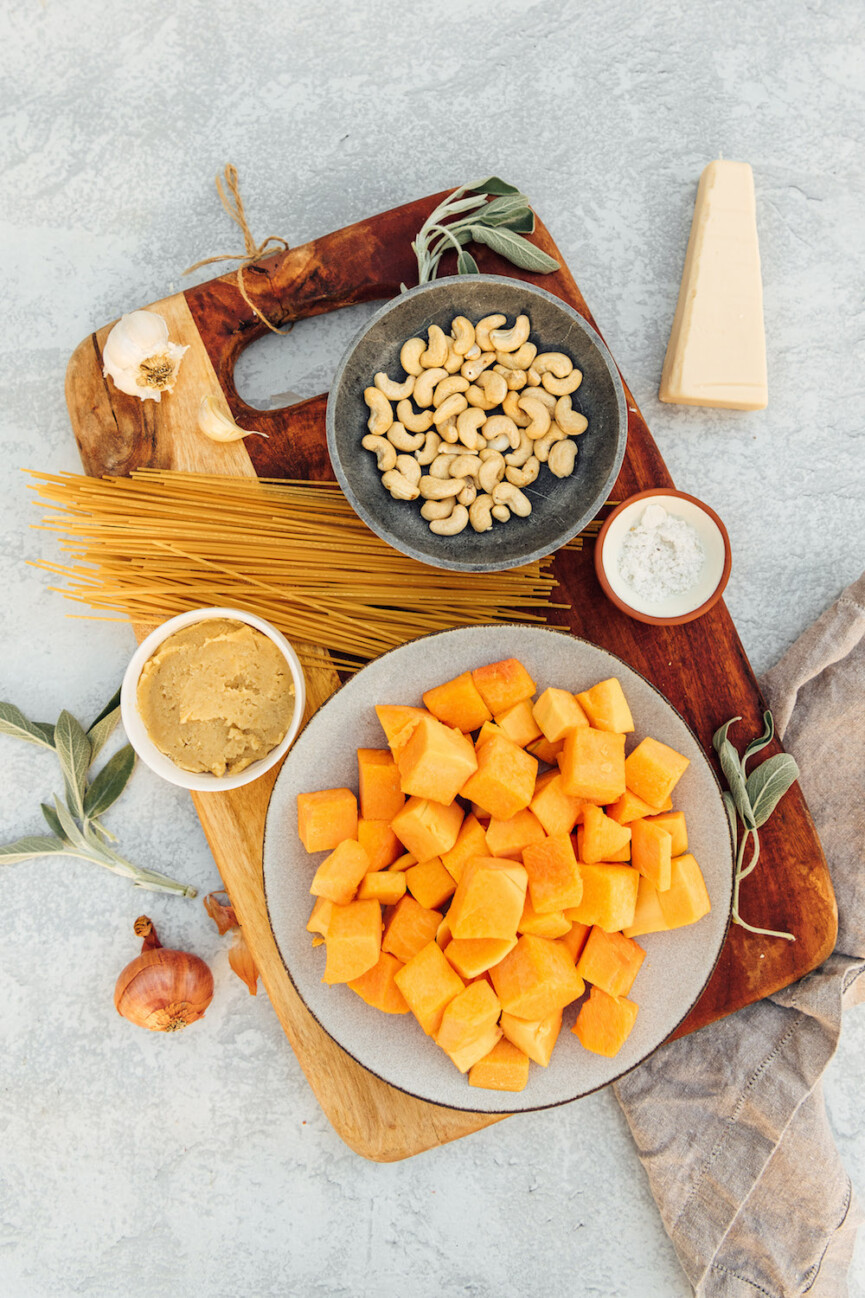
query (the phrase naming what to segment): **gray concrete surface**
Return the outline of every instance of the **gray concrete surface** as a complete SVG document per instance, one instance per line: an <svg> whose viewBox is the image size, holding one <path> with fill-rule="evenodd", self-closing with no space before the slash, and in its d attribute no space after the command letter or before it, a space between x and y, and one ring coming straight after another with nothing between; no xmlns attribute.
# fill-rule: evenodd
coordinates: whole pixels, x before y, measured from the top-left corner
<svg viewBox="0 0 865 1298"><path fill-rule="evenodd" d="M410 6L371 0L269 4L195 0L151 8L83 0L7 0L0 11L3 328L0 386L5 470L0 486L1 695L37 717L94 713L117 686L134 641L124 625L80 620L29 560L58 557L53 539L28 527L38 519L19 468L79 469L62 393L66 358L90 328L179 287L183 267L238 242L214 195L212 177L229 159L236 164L256 234L280 233L295 243L491 169L524 187L554 234L647 418L677 484L709 501L729 526L735 556L727 600L755 669L763 671L862 568L863 137L862 9L852 0L636 4L635 0L504 0ZM125 882L79 862L58 859L4 870L0 927L0 1292L13 1298L50 1296L408 1295L630 1295L669 1298L689 1293L612 1095L606 1092L564 1109L519 1118L401 1165L368 1166L345 1149L322 1116L263 994L253 1001L227 968L226 949L197 904L132 892ZM719 155L752 162L757 188L770 377L769 410L747 415L660 406L656 390L680 278L697 177L706 162ZM167 942L199 951L214 967L218 992L205 1021L175 1039L138 1032L113 1013L115 975L135 950L129 926L146 905ZM188 797L140 769L109 821L129 855L212 889L218 877ZM363 308L257 343L240 373L244 393L264 405L275 392L324 390ZM830 1118L842 1155L864 1199L865 1137L861 1101L865 1014L853 1010L825 1082ZM58 786L49 755L0 739L2 840L39 830L38 800ZM865 1249L859 1245L850 1292L865 1296Z"/></svg>

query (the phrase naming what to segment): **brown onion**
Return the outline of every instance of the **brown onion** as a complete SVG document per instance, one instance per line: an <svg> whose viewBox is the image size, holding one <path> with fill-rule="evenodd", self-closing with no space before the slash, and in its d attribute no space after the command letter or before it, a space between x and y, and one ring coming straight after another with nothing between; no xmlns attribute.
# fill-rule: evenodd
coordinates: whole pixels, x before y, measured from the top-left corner
<svg viewBox="0 0 865 1298"><path fill-rule="evenodd" d="M199 957L185 952L163 948L148 917L142 916L135 922L134 931L143 938L142 953L127 965L117 979L114 1000L117 1011L136 1025L155 1031L170 1032L180 1030L203 1016L212 999L214 986L210 969Z"/></svg>

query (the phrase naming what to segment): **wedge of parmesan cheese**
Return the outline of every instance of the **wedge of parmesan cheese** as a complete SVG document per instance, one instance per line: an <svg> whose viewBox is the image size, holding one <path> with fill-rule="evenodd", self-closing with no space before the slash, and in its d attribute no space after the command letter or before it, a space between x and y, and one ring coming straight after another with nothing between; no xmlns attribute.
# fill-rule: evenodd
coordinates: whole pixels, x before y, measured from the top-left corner
<svg viewBox="0 0 865 1298"><path fill-rule="evenodd" d="M749 164L729 161L714 161L705 168L700 179L680 291L659 390L662 402L748 410L765 408L768 402L762 287L753 178Z"/></svg>

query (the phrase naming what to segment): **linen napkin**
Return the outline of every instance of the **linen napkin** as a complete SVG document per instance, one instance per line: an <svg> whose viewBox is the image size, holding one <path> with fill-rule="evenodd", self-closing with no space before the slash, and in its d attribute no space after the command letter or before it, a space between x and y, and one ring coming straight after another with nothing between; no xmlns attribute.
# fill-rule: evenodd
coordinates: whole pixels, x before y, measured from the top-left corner
<svg viewBox="0 0 865 1298"><path fill-rule="evenodd" d="M865 998L865 819L865 574L794 644L761 683L781 738L799 764L801 785L823 843L839 907L839 933L835 951L821 967L785 990L663 1048L613 1087L629 1124L665 1226L695 1293L703 1298L779 1298L807 1293L812 1298L843 1298L857 1228L863 1217L829 1130L820 1079L838 1043L843 1006Z"/></svg>

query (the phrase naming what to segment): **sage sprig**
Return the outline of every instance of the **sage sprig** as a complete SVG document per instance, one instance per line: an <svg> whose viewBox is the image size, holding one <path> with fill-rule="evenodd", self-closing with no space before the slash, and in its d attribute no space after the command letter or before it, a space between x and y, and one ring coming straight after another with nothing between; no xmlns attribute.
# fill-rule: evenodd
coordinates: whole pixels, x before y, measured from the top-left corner
<svg viewBox="0 0 865 1298"><path fill-rule="evenodd" d="M795 941L795 936L789 933L756 928L745 922L739 914L739 895L741 882L753 872L760 858L759 830L771 816L781 799L799 776L799 769L794 759L788 754L778 754L764 761L749 775L746 767L750 758L767 746L774 736L774 720L769 710L763 714L764 732L749 743L741 757L728 737L729 730L741 717L732 718L715 732L712 741L729 788L722 795L736 849L736 864L732 913L733 921L753 933ZM749 839L754 840L749 864L744 863ZM744 832L739 837L739 820Z"/></svg>
<svg viewBox="0 0 865 1298"><path fill-rule="evenodd" d="M157 872L134 865L108 845L117 841L114 835L104 827L100 818L118 800L134 770L135 754L129 743L118 750L90 780L90 771L97 756L120 720L119 690L86 730L70 712L63 710L55 724L31 721L13 704L0 702L0 732L54 752L58 758L64 783L65 801L55 795L52 802L40 805L51 835L29 835L0 847L0 866L51 855L63 855L91 861L130 879L136 888L195 897L196 890Z"/></svg>
<svg viewBox="0 0 865 1298"><path fill-rule="evenodd" d="M559 263L522 236L534 232L535 219L527 197L513 186L494 175L477 182L462 185L452 193L430 214L412 244L419 266L419 284L428 283L436 277L442 256L449 250L457 251L457 274L478 274L479 269L474 258L464 247L471 242L483 244L522 269L538 273L548 273L559 269Z"/></svg>

